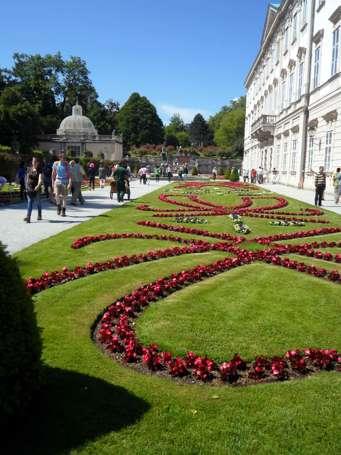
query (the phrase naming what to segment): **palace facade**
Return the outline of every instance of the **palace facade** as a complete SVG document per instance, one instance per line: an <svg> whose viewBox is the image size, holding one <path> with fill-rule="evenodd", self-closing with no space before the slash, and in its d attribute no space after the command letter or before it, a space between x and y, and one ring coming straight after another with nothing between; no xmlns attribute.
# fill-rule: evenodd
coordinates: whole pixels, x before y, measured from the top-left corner
<svg viewBox="0 0 341 455"><path fill-rule="evenodd" d="M283 184L310 188L314 187L314 173L322 165L330 175L341 163L341 7L340 0L284 0L280 3L270 4L268 9L259 52L246 78L247 97L243 169L249 169L261 167L269 174L275 168L278 173L278 181ZM331 187L331 176L327 184Z"/></svg>

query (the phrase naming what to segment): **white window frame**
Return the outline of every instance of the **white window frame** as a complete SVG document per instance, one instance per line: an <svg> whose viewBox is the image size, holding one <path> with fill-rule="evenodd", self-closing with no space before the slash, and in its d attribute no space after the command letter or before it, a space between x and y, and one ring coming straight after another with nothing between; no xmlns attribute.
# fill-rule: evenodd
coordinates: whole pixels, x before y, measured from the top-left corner
<svg viewBox="0 0 341 455"><path fill-rule="evenodd" d="M340 46L340 25L333 31L332 46L332 59L331 76L335 75L338 71L339 64Z"/></svg>
<svg viewBox="0 0 341 455"><path fill-rule="evenodd" d="M314 52L314 64L313 83L313 89L315 89L319 86L320 78L321 55L321 47L319 43L318 47L317 45Z"/></svg>
<svg viewBox="0 0 341 455"><path fill-rule="evenodd" d="M333 134L333 130L330 130L326 132L325 154L324 159L324 163L325 171L329 171L331 167L331 158L332 148Z"/></svg>
<svg viewBox="0 0 341 455"><path fill-rule="evenodd" d="M309 137L308 144L308 158L307 169L310 171L312 169L314 153L314 145L315 137L314 135L310 135Z"/></svg>
<svg viewBox="0 0 341 455"><path fill-rule="evenodd" d="M300 99L302 95L303 84L304 68L304 61L300 62L298 69L298 78L297 95L297 99Z"/></svg>

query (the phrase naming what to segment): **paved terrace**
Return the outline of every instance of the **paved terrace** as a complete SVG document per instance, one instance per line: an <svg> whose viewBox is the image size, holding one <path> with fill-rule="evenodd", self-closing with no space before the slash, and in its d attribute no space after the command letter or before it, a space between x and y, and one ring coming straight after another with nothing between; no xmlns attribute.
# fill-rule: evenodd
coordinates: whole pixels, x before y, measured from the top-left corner
<svg viewBox="0 0 341 455"><path fill-rule="evenodd" d="M267 190L278 193L285 196L310 204L314 205L314 201L315 191L307 189L299 189L294 187L277 184L264 184L262 185L257 185ZM341 196L340 199L340 203L335 205L334 199L334 195L330 193L325 193L325 199L322 203L322 208L336 213L341 215Z"/></svg>
<svg viewBox="0 0 341 455"><path fill-rule="evenodd" d="M23 221L26 214L26 203L21 203L0 207L0 238L1 242L7 245L7 250L12 254L37 242L63 231L121 205L116 200L116 195L112 201L109 197L109 187L102 189L97 188L95 191L87 191L83 192L86 203L83 205L74 206L68 205L66 210L67 216L63 217L57 216L56 211L56 207L47 201L43 200L43 206L42 210L43 220L37 222L37 211L35 206L33 211L30 225ZM152 181L145 185L139 183L139 181L131 181L131 199L138 198L168 184L165 180L158 183Z"/></svg>

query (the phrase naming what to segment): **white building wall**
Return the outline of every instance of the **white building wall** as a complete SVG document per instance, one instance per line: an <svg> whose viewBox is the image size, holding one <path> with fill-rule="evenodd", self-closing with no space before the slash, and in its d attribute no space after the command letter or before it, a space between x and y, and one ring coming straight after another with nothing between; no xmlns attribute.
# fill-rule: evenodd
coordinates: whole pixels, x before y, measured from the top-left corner
<svg viewBox="0 0 341 455"><path fill-rule="evenodd" d="M305 110L309 111L309 120L319 118L315 133L316 137L312 165L314 171L325 162L326 133L333 130L331 149L330 172L341 163L341 111L340 76L341 44L339 42L339 54L337 74L331 79L333 32L340 24L340 20L333 24L329 19L341 4L339 0L326 0L319 9L320 0L316 0L313 23L310 19L314 0L287 0L282 2L276 18L263 43L258 56L248 76L246 83L247 94L246 115L244 168L248 169L262 167L267 167L266 171L271 171L270 165L279 171L279 179L281 183L298 186L302 177L301 162L307 136L311 136L311 130L307 134L305 122ZM263 115L276 115L273 132L273 142L262 142L252 136L252 124ZM320 74L318 87L313 91L314 65L314 57L309 63L309 47L314 55L316 45L310 38L319 39L318 30L324 30L320 42L321 51ZM313 186L313 179L306 159L305 172L305 186ZM334 110L338 112L337 118L331 122L322 117ZM311 79L307 78L311 68ZM302 78L300 72L303 68Z"/></svg>

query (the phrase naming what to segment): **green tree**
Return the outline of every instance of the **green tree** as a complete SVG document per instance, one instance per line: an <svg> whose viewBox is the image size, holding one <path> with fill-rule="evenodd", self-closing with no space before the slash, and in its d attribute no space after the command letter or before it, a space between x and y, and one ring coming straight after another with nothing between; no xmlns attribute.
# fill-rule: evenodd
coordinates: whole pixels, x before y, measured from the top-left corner
<svg viewBox="0 0 341 455"><path fill-rule="evenodd" d="M169 124L165 127L165 130L166 134L173 134L175 135L180 132L185 131L185 126L184 122L181 117L180 114L174 114L170 119L170 120Z"/></svg>
<svg viewBox="0 0 341 455"><path fill-rule="evenodd" d="M224 148L228 149L230 156L242 156L243 152L244 135L245 121L245 110L241 108L237 108L225 113L222 117L219 128L215 132L214 138L217 145Z"/></svg>
<svg viewBox="0 0 341 455"><path fill-rule="evenodd" d="M37 137L42 130L41 126L41 118L35 106L30 103L23 95L19 86L8 86L2 92L0 98L0 121L1 141L3 145L11 146L15 150L24 153L30 151L33 146L37 144Z"/></svg>
<svg viewBox="0 0 341 455"><path fill-rule="evenodd" d="M128 148L132 146L139 146L143 144L159 144L163 142L164 136L164 128L162 122L157 113L156 109L146 97L141 96L137 93L133 93L117 114L117 124L119 132L123 135L124 146Z"/></svg>
<svg viewBox="0 0 341 455"><path fill-rule="evenodd" d="M176 137L180 146L185 147L186 147L190 146L190 142L189 133L186 131L181 131L177 133L176 132Z"/></svg>
<svg viewBox="0 0 341 455"><path fill-rule="evenodd" d="M87 116L91 119L100 134L111 134L116 128L116 115L119 109L119 103L109 99L103 104L97 100L93 102L87 112Z"/></svg>
<svg viewBox="0 0 341 455"><path fill-rule="evenodd" d="M189 127L189 136L191 141L193 145L202 147L212 143L212 133L208 125L208 124L199 112L194 118Z"/></svg>

